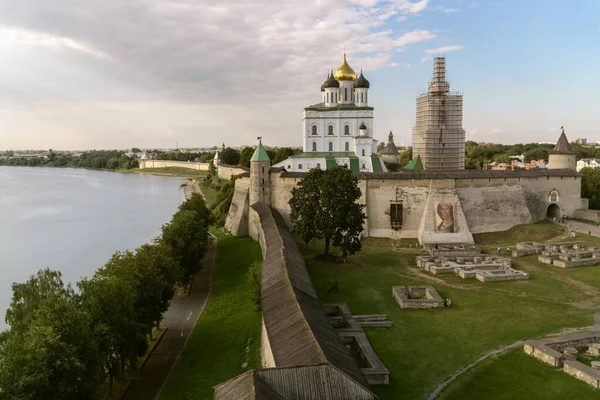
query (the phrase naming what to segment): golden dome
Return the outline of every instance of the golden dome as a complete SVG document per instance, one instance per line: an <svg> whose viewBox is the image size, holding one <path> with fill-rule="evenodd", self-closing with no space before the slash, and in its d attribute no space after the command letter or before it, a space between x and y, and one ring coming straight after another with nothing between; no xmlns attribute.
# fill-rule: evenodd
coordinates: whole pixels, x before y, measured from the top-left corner
<svg viewBox="0 0 600 400"><path fill-rule="evenodd" d="M356 74L354 70L348 65L346 58L346 54L344 54L344 58L342 63L339 68L335 71L334 76L335 79L339 81L354 81L356 78Z"/></svg>

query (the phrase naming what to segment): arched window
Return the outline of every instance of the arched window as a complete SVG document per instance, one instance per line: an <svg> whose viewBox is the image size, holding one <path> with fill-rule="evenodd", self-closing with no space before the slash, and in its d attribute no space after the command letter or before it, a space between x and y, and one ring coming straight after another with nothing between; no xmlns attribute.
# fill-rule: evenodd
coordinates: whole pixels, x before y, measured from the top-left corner
<svg viewBox="0 0 600 400"><path fill-rule="evenodd" d="M299 170L302 170L302 164L299 164L298 167Z"/></svg>
<svg viewBox="0 0 600 400"><path fill-rule="evenodd" d="M321 168L320 163L317 163L316 166L317 169L320 169Z"/></svg>
<svg viewBox="0 0 600 400"><path fill-rule="evenodd" d="M333 142L329 142L329 150L330 152L333 151Z"/></svg>
<svg viewBox="0 0 600 400"><path fill-rule="evenodd" d="M312 151L315 152L317 151L317 144L318 143L314 142L312 144Z"/></svg>
<svg viewBox="0 0 600 400"><path fill-rule="evenodd" d="M348 152L349 150L349 142L345 142L345 151Z"/></svg>
<svg viewBox="0 0 600 400"><path fill-rule="evenodd" d="M366 150L362 149L362 156L365 156L365 151Z"/></svg>
<svg viewBox="0 0 600 400"><path fill-rule="evenodd" d="M330 94L331 93L327 92L326 97L326 102L329 103L329 100Z"/></svg>
<svg viewBox="0 0 600 400"><path fill-rule="evenodd" d="M346 102L348 99L348 89L346 86L345 90L345 94L344 99Z"/></svg>
<svg viewBox="0 0 600 400"><path fill-rule="evenodd" d="M349 129L349 125L345 125L344 128L344 133L345 135L349 135L350 134Z"/></svg>
<svg viewBox="0 0 600 400"><path fill-rule="evenodd" d="M348 164L346 163L344 163L343 166L344 168L348 168Z"/></svg>
<svg viewBox="0 0 600 400"><path fill-rule="evenodd" d="M315 125L313 125L312 128L312 135L316 135L318 134L317 130L317 126Z"/></svg>
<svg viewBox="0 0 600 400"><path fill-rule="evenodd" d="M334 134L333 130L333 126L331 125L329 125L328 130L328 135L332 135Z"/></svg>
<svg viewBox="0 0 600 400"><path fill-rule="evenodd" d="M364 164L363 162L362 167L363 170L366 169L365 162Z"/></svg>

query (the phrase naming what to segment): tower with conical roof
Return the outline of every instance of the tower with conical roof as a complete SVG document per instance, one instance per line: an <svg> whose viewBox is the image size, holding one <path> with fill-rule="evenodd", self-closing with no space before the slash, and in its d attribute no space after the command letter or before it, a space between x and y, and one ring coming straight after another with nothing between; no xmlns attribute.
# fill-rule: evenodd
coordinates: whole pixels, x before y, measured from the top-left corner
<svg viewBox="0 0 600 400"><path fill-rule="evenodd" d="M381 157L386 166L389 170L395 171L399 169L401 164L400 159L400 155L396 146L393 139L393 134L390 130L388 137L388 141L382 152Z"/></svg>
<svg viewBox="0 0 600 400"><path fill-rule="evenodd" d="M270 206L270 175L269 173L271 161L259 137L259 143L250 160L250 178L249 201L249 205L251 206L256 203L262 202Z"/></svg>
<svg viewBox="0 0 600 400"><path fill-rule="evenodd" d="M570 144L565 134L564 127L561 127L562 132L555 146L552 151L550 151L548 163L548 169L576 169L576 154L572 149Z"/></svg>
<svg viewBox="0 0 600 400"><path fill-rule="evenodd" d="M465 158L465 132L462 126L462 119L463 101L462 94L450 93L450 86L446 79L445 57L435 57L434 62L434 74L427 93L417 98L416 119L412 137L413 147L413 158L420 156L425 170L463 170Z"/></svg>

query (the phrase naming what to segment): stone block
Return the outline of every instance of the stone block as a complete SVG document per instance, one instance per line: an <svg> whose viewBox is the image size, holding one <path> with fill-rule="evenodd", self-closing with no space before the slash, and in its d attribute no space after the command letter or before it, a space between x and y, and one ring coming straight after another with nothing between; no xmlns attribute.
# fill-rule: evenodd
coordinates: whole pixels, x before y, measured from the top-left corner
<svg viewBox="0 0 600 400"><path fill-rule="evenodd" d="M393 294L396 300L402 309L416 309L439 308L444 307L444 301L432 286L419 286L409 287L408 290L403 286L393 286Z"/></svg>
<svg viewBox="0 0 600 400"><path fill-rule="evenodd" d="M588 353L594 356L600 356L600 343L592 343L594 344L590 344L588 348Z"/></svg>

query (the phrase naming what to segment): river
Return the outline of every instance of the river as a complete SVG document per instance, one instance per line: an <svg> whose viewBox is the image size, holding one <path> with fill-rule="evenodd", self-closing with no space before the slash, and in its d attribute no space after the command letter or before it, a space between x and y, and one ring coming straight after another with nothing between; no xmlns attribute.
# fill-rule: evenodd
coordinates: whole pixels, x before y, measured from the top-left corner
<svg viewBox="0 0 600 400"><path fill-rule="evenodd" d="M0 330L8 327L3 320L12 295L11 282L24 282L40 268L48 267L62 272L64 281L75 284L81 277L89 277L110 258L116 250L135 249L160 233L161 226L170 220L184 196L179 187L183 181L177 178L76 169L10 167L0 167Z"/></svg>

